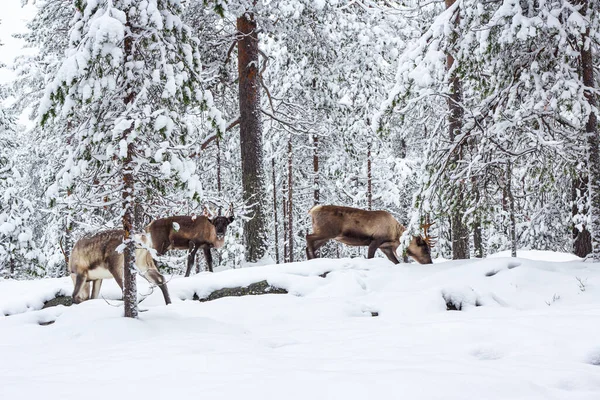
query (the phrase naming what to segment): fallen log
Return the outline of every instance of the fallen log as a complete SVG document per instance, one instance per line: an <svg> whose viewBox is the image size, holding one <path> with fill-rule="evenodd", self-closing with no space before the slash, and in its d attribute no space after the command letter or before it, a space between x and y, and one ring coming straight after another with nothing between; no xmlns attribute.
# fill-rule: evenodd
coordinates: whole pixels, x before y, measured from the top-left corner
<svg viewBox="0 0 600 400"><path fill-rule="evenodd" d="M224 288L213 291L208 296L200 298L195 292L193 299L202 302L210 301L225 297L237 297L251 295L280 294L288 294L287 290L270 285L266 280L263 280L244 287L240 287Z"/></svg>

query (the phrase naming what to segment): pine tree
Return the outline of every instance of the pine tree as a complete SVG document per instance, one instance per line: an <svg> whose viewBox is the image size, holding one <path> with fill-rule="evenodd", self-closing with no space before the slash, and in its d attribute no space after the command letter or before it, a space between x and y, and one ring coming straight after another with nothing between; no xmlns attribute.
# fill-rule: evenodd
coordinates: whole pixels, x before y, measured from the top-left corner
<svg viewBox="0 0 600 400"><path fill-rule="evenodd" d="M587 120L585 124L588 177L589 215L592 246L592 258L596 261L600 261L600 141L598 129L596 88L597 84L594 75L594 47L593 37L597 35L598 24L600 20L598 13L600 3L593 0L580 0L581 7L579 12L585 22L584 26L579 27L581 34L579 46L580 50L582 83L584 90L584 95L588 110Z"/></svg>
<svg viewBox="0 0 600 400"><path fill-rule="evenodd" d="M246 249L246 261L255 262L262 258L267 249L266 240L265 212L266 200L264 185L264 174L260 93L259 58L258 48L259 42L257 21L252 10L247 10L237 17L238 40L237 44L238 54L238 63L240 118L240 141L242 172L242 181L244 200L246 204L251 204L251 219L245 223L244 234Z"/></svg>
<svg viewBox="0 0 600 400"><path fill-rule="evenodd" d="M211 95L203 90L197 39L192 36L190 28L181 21L182 7L180 0L101 0L76 2L77 12L71 29L67 57L47 90L45 101L41 105L41 121L44 125L51 117L71 118L79 123L73 128L65 167L58 174L56 188L72 193L84 207L103 211L108 226L120 226L124 231L125 284L124 288L125 316L135 317L137 313L133 233L142 229L143 217L159 199L167 195L170 183L185 189L190 198L200 198L202 189L193 164L187 156L195 150L191 144L192 132L182 116L189 110L196 108L206 110L218 129L225 129L220 114L213 106Z"/></svg>
<svg viewBox="0 0 600 400"><path fill-rule="evenodd" d="M28 115L31 120L38 118L38 109L43 96L48 77L56 74L68 45L68 35L69 25L75 11L74 2L70 0L50 0L37 4L38 12L27 25L29 31L15 36L25 41L25 47L37 49L31 55L29 51L17 57L14 68L18 76L12 84L15 101L12 107L16 115ZM64 166L65 152L65 139L72 127L76 125L72 119L63 119L49 122L43 128L36 124L21 135L27 142L26 147L30 150L26 157L22 157L23 174L30 183L27 192L36 210L49 208L45 190L51 186L59 170ZM79 221L90 221L90 213L84 213L81 208L75 210L72 199L66 198L57 204L54 202L48 211L36 213L32 222L42 252L47 260L45 273L50 276L69 276L68 259L73 242L73 234L81 227L74 225L73 215L77 213Z"/></svg>
<svg viewBox="0 0 600 400"><path fill-rule="evenodd" d="M36 211L31 201L27 199L23 189L27 187L27 181L17 167L18 155L22 154L22 150L15 139L16 128L12 118L0 108L0 250L0 276L15 278L33 277L42 275L43 271L40 267L44 260L37 248L31 224Z"/></svg>

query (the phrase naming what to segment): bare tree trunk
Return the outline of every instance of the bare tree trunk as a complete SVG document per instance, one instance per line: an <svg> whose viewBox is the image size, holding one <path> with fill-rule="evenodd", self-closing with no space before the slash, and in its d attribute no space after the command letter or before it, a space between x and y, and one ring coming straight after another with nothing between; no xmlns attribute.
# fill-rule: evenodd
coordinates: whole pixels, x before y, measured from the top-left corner
<svg viewBox="0 0 600 400"><path fill-rule="evenodd" d="M276 179L275 168L275 159L273 156L272 161L272 172L273 194L273 202L274 224L274 241L276 261L277 265L279 262L279 253L278 230L278 226L277 203Z"/></svg>
<svg viewBox="0 0 600 400"><path fill-rule="evenodd" d="M294 245L293 222L293 169L292 146L292 135L290 132L288 139L288 199L287 203L288 207L288 230L289 228L288 237L289 243L288 245L289 259L290 263L294 261Z"/></svg>
<svg viewBox="0 0 600 400"><path fill-rule="evenodd" d="M368 210L372 210L372 156L371 152L372 148L372 142L369 138L367 148L367 200Z"/></svg>
<svg viewBox="0 0 600 400"><path fill-rule="evenodd" d="M123 190L122 194L123 204L123 214L122 221L124 233L124 242L126 246L123 252L124 256L124 276L123 289L124 311L125 317L137 318L138 314L137 303L137 295L135 257L135 244L133 240L133 209L135 202L134 183L132 169L133 143L129 143L127 147L127 155L123 162ZM130 128L123 133L123 139L126 139L131 130Z"/></svg>
<svg viewBox="0 0 600 400"><path fill-rule="evenodd" d="M63 239L64 237L64 246L62 249L65 261L65 268L66 276L70 276L69 261L71 251L72 247L72 217L70 208L69 208L65 217L64 234Z"/></svg>
<svg viewBox="0 0 600 400"><path fill-rule="evenodd" d="M463 216L465 211L464 202L465 185L461 182L456 182L453 190L456 207L452 210L451 220L452 222L452 243L453 259L469 259L469 233L467 228L463 221ZM449 111L448 119L449 127L449 138L452 143L461 133L463 118L463 111L461 106L462 96L462 88L460 79L455 69L451 70L455 61L452 54L447 53L447 70L452 71L449 82L450 84L450 91L447 102ZM455 43L458 35L457 30L459 22L459 14L458 11L452 25L454 25L451 42ZM453 155L454 163L458 163L462 158L462 148L458 148L457 154ZM456 0L445 0L446 7L449 8L454 4Z"/></svg>
<svg viewBox="0 0 600 400"><path fill-rule="evenodd" d="M287 208L286 191L284 187L284 190L282 202L282 208L283 214L282 218L283 224L283 245L284 259L284 263L290 262L289 261L289 255L287 238L288 234L287 219Z"/></svg>
<svg viewBox="0 0 600 400"><path fill-rule="evenodd" d="M575 217L579 215L588 216L587 198L588 192L587 188L589 184L587 176L577 176L572 183L572 216ZM592 252L592 245L591 236L585 224L582 224L582 231L575 226L573 228L573 248L574 254L581 258L585 257ZM583 208L579 207L582 203L585 204Z"/></svg>
<svg viewBox="0 0 600 400"><path fill-rule="evenodd" d="M122 220L125 248L123 252L124 258L123 292L124 308L124 317L137 318L138 314L135 257L135 244L133 240L133 229L135 206L135 199L133 169L134 142L130 141L127 146L127 153L122 162L122 175L123 179L122 198L123 215ZM133 39L131 33L131 26L127 23L130 33L125 37L124 46L125 57L130 58L133 56ZM129 89L125 101L125 105L129 105L134 101L135 93ZM122 139L128 141L128 136L132 133L133 126L123 132Z"/></svg>
<svg viewBox="0 0 600 400"><path fill-rule="evenodd" d="M482 224L481 211L479 211L479 206L480 194L477 179L472 177L472 185L475 191L475 197L478 208L474 219L473 230L474 257L478 258L483 258L483 247Z"/></svg>
<svg viewBox="0 0 600 400"><path fill-rule="evenodd" d="M313 187L313 201L314 205L320 204L319 168L319 156L318 151L319 139L317 134L313 134L313 172L314 176Z"/></svg>
<svg viewBox="0 0 600 400"><path fill-rule="evenodd" d="M481 222L481 218L477 215L473 228L474 253L475 258L483 258L483 242Z"/></svg>
<svg viewBox="0 0 600 400"><path fill-rule="evenodd" d="M262 135L260 95L258 37L256 21L252 13L248 12L237 18L238 42L239 105L240 109L240 140L242 171L243 197L246 204L251 205L252 216L250 220L245 223L244 232L246 247L246 261L254 262L262 258L265 253L267 245L264 206L265 202L264 179L262 156Z"/></svg>
<svg viewBox="0 0 600 400"><path fill-rule="evenodd" d="M582 46L580 50L582 78L583 83L586 88L584 94L587 101L592 108L586 124L587 150L587 162L589 182L588 187L590 223L588 229L591 235L592 253L592 259L596 261L600 261L600 148L598 130L598 123L595 111L597 104L595 93L595 87L592 39L590 36L590 27L588 26L582 36ZM583 7L579 10L582 15L590 14L590 0L583 0L579 2ZM591 15L589 20L592 20Z"/></svg>
<svg viewBox="0 0 600 400"><path fill-rule="evenodd" d="M517 247L516 228L515 207L515 203L513 194L512 189L512 166L510 160L507 162L506 179L506 192L508 197L509 205L510 232L511 248L511 257L517 257Z"/></svg>
<svg viewBox="0 0 600 400"><path fill-rule="evenodd" d="M218 134L216 140L217 155L216 153L217 171L217 176L218 196L220 199L222 191L221 170L221 166L220 149L220 140Z"/></svg>

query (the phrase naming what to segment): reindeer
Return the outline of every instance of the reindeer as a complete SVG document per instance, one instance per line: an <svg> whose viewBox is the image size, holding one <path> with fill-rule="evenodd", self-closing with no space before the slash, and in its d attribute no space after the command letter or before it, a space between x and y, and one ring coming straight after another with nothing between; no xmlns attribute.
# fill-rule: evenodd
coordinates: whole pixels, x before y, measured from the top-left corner
<svg viewBox="0 0 600 400"><path fill-rule="evenodd" d="M123 242L124 230L109 230L78 240L73 248L69 263L69 267L74 284L73 302L77 304L89 298L94 299L98 298L103 279L114 278L123 291L123 277L124 255L116 250ZM135 251L136 266L147 279L160 287L167 305L171 302L164 277L158 271L149 251L145 248L137 247ZM134 235L135 241L145 246L149 245L149 237L143 235ZM93 282L93 289L90 297L90 282Z"/></svg>
<svg viewBox="0 0 600 400"><path fill-rule="evenodd" d="M203 216L174 216L155 220L148 225L145 229L151 237L152 246L160 257L170 250L176 249L183 250L189 250L187 266L185 277L189 276L195 259L196 253L200 247L203 249L209 271L213 273L212 262L211 248L221 248L224 244L224 238L228 225L234 220L233 209L233 205L231 205L226 216L222 216L220 210L218 216L209 219L206 210Z"/></svg>
<svg viewBox="0 0 600 400"><path fill-rule="evenodd" d="M373 258L378 248L395 264L399 263L396 252L400 244L400 239L405 229L391 214L385 211L369 211L348 207L328 205L317 205L310 209L308 213L312 218L313 233L306 236L307 244L307 259L315 259L315 251L327 242L332 239L350 246L368 246L368 259ZM429 237L414 236L405 252L421 264L431 264Z"/></svg>

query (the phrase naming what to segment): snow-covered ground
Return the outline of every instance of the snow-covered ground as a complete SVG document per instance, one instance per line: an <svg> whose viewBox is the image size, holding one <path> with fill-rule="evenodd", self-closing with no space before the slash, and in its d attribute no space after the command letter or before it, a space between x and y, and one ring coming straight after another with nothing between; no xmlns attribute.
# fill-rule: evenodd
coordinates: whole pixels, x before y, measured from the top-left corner
<svg viewBox="0 0 600 400"><path fill-rule="evenodd" d="M101 299L70 307L59 306L38 311L45 300L72 290L70 278L24 282L0 281L0 315L19 313L0 318L0 399L222 399L460 399L600 399L600 265L578 261L551 262L544 252L543 260L499 258L420 265L392 264L383 259L322 259L284 265L256 267L202 274L189 278L173 277L168 284L174 304L165 307L159 290L150 291L146 283L140 281L140 291L145 295L139 320L123 319L120 294L114 281L105 281ZM203 303L191 300L195 292L202 297L217 288L245 285L265 279L291 293L221 299ZM446 311L446 301L453 301L462 311ZM565 260L563 255L555 253L555 260ZM46 327L38 323L56 320Z"/></svg>

